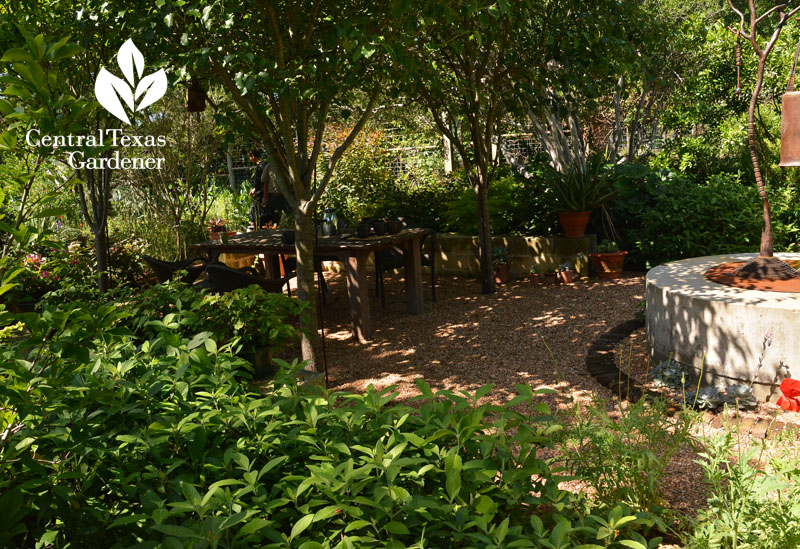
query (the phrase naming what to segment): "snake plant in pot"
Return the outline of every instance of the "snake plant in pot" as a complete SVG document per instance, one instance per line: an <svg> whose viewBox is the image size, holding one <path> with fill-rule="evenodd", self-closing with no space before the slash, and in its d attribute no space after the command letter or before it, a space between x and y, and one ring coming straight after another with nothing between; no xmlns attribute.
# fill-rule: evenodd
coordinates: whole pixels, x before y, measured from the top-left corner
<svg viewBox="0 0 800 549"><path fill-rule="evenodd" d="M613 184L613 172L605 167L605 157L597 152L588 157L585 163L575 163L564 173L551 168L550 172L554 197L554 209L558 214L565 237L583 237L592 210L600 208L614 196L615 190Z"/></svg>

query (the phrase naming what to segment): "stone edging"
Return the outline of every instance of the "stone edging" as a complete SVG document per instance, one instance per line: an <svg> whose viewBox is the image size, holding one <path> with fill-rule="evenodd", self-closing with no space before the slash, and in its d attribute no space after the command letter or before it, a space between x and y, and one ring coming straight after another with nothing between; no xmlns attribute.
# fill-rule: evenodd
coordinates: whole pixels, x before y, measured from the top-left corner
<svg viewBox="0 0 800 549"><path fill-rule="evenodd" d="M601 385L607 388L622 399L636 402L645 395L653 396L657 394L644 389L631 379L629 375L618 368L615 358L615 350L617 345L637 330L645 326L645 320L635 318L620 324L603 334L592 343L587 354L586 367L591 376ZM743 418L739 426L740 432L755 438L766 438L767 433L783 431L794 427L777 420L773 422L763 419ZM707 411L703 416L703 420L713 428L721 428L727 419L721 412L717 414ZM672 405L667 409L670 415L677 413L681 408L676 405Z"/></svg>
<svg viewBox="0 0 800 549"><path fill-rule="evenodd" d="M620 324L603 334L592 343L587 354L586 362L587 370L599 384L609 389L622 399L637 401L643 396L643 390L626 374L617 367L615 359L615 347L632 333L645 325L645 320L635 318Z"/></svg>

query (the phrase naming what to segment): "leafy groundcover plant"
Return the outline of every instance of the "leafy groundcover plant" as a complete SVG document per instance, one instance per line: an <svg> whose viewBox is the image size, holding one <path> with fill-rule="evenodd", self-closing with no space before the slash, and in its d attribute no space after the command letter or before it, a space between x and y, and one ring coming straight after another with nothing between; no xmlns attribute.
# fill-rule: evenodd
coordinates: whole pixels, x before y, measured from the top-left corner
<svg viewBox="0 0 800 549"><path fill-rule="evenodd" d="M260 395L247 388L251 365L234 354L236 339L219 346L208 331L189 336L180 331L180 311L147 321L148 336L142 339L124 326L131 312L120 306L72 305L19 316L29 336L6 344L0 354L0 433L0 546L107 547L492 547L649 546L641 533L656 522L652 514L632 514L623 506L591 516L582 498L558 489L559 478L539 456L540 449L551 445L559 428L530 386L518 385L519 394L505 406L477 405L489 386L472 393L433 392L423 381L415 408L394 403L392 389L357 394L329 393L315 386L298 386L292 373L299 365L285 365L271 389Z"/></svg>
<svg viewBox="0 0 800 549"><path fill-rule="evenodd" d="M708 508L699 512L687 545L694 548L787 549L800 546L800 488L797 483L800 460L797 455L795 433L780 434L773 440L752 441L747 448L738 438L739 424L733 424L721 435L706 441L706 451L700 454L698 462L703 469L709 488Z"/></svg>

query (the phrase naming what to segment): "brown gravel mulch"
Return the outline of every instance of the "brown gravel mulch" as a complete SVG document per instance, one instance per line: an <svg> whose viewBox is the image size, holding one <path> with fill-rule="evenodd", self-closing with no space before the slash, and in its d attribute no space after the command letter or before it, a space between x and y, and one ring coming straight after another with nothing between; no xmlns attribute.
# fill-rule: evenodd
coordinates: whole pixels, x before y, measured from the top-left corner
<svg viewBox="0 0 800 549"><path fill-rule="evenodd" d="M545 386L561 390L551 404L562 405L569 403L569 396L589 396L596 391L608 397L613 396L590 377L585 366L586 354L592 342L608 329L633 316L644 297L643 276L633 276L606 282L578 282L568 285L536 286L523 279L500 287L495 295L482 295L476 279L440 276L436 302L431 302L428 280L425 285L425 312L421 315L406 314L402 276L386 277L386 309L381 309L378 298L371 298L371 313L375 334L369 343L359 345L350 334L346 294L342 275L326 272L329 288L337 301L325 307L326 344L331 389L363 392L372 383L377 389L396 384L402 400L418 394L414 379L422 376L435 389L474 390L487 383L495 385L489 399L500 404L513 396L515 383L529 383L535 388Z"/></svg>

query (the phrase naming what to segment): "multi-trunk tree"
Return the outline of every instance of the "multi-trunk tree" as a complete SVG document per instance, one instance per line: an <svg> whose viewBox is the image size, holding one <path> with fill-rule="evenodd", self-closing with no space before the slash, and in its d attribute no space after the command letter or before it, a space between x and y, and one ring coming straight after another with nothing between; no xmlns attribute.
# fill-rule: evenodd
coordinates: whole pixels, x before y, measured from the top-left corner
<svg viewBox="0 0 800 549"><path fill-rule="evenodd" d="M528 57L522 54L531 37L532 24L540 19L531 8L534 3L526 0L511 3L486 1L472 2L459 0L454 2L435 2L426 4L417 15L417 25L426 39L414 42L411 49L411 64L395 67L406 82L406 90L429 110L432 122L457 151L476 197L476 213L479 220L478 228L481 281L483 293L495 292L488 196L489 190L499 158L498 142L509 105L513 97L513 79L521 74L519 68Z"/></svg>
<svg viewBox="0 0 800 549"><path fill-rule="evenodd" d="M212 4L195 0L184 2L156 2L152 8L131 13L135 33L154 36L153 47L161 49L164 59L168 58L179 75L196 78L205 86L222 85L249 124L231 119L231 130L246 128L253 133L254 146L263 146L278 188L293 210L296 239L298 298L309 302L311 324L302 339L302 356L314 366L316 339L316 303L314 291L314 215L320 198L339 160L364 126L376 106L380 94L389 86L384 69L391 59L405 50L396 43L397 32L404 19L403 3L360 0L249 1ZM334 118L350 121L350 132L329 150L324 150L324 134ZM359 107L352 108L353 96L366 97ZM119 1L114 5L123 10L130 9L128 3ZM321 163L325 169L316 172Z"/></svg>

